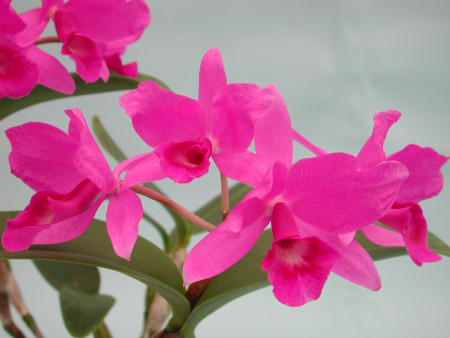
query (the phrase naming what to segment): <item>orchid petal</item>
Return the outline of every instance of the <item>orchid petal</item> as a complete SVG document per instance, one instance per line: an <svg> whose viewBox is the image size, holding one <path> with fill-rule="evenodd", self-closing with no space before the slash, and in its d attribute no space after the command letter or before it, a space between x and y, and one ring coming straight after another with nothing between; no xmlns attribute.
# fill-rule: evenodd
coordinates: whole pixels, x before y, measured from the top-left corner
<svg viewBox="0 0 450 338"><path fill-rule="evenodd" d="M14 36L14 42L18 44L19 46L24 47L28 46L34 43L44 31L49 21L49 18L42 18L42 8L36 8L23 13L20 17L26 25L25 29L18 34Z"/></svg>
<svg viewBox="0 0 450 338"><path fill-rule="evenodd" d="M267 170L265 165L261 157L253 153L247 151L242 153L234 154L225 153L225 152L212 156L217 167L222 174L230 178L254 187L259 185Z"/></svg>
<svg viewBox="0 0 450 338"><path fill-rule="evenodd" d="M157 147L154 152L156 155L160 157L160 167L168 177L178 183L187 183L196 178L203 176L208 172L210 164L209 158L210 158L212 147L211 142L206 137L202 140L194 141L186 141L177 143L173 142L163 144Z"/></svg>
<svg viewBox="0 0 450 338"><path fill-rule="evenodd" d="M82 113L79 109L69 109L65 111L70 119L69 129L68 134L75 140L79 142L79 146L73 158L74 164L78 170L84 174L90 179L105 193L107 193L116 186L116 181L104 156L87 125Z"/></svg>
<svg viewBox="0 0 450 338"><path fill-rule="evenodd" d="M64 42L61 52L64 55L68 55L75 61L77 72L83 80L89 83L97 81L99 79L104 62L102 54L95 42L88 38L77 33L72 33Z"/></svg>
<svg viewBox="0 0 450 338"><path fill-rule="evenodd" d="M51 244L65 242L73 239L79 236L88 228L92 221L100 205L104 200L106 196L104 196L97 200L93 205L83 212L71 218L52 225L52 226L40 232L36 237L33 243L36 244Z"/></svg>
<svg viewBox="0 0 450 338"><path fill-rule="evenodd" d="M228 152L238 153L246 151L252 141L254 133L254 125L256 121L267 113L272 106L274 99L273 91L267 88L262 89L256 85L248 84L229 84L218 91L214 98L212 115L212 137L214 140L214 153L218 153L224 150Z"/></svg>
<svg viewBox="0 0 450 338"><path fill-rule="evenodd" d="M131 117L134 128L140 137L149 145L153 147L168 142L180 142L190 140L195 140L206 135L204 112L198 102L189 98L179 95L173 93L163 89L155 83L149 81L145 81L140 83L138 88L122 95L119 100L120 105L124 108L127 114Z"/></svg>
<svg viewBox="0 0 450 338"><path fill-rule="evenodd" d="M203 56L199 73L199 88L198 103L204 108L206 119L210 121L212 114L212 106L214 97L219 90L227 84L227 80L220 52L218 48L212 48ZM208 131L211 128L209 121L208 125Z"/></svg>
<svg viewBox="0 0 450 338"><path fill-rule="evenodd" d="M6 96L12 98L19 98L28 95L37 83L39 76L39 70L35 62L26 55L23 50L20 50L14 46L11 42L6 41L0 35L0 98Z"/></svg>
<svg viewBox="0 0 450 338"><path fill-rule="evenodd" d="M71 191L66 194L59 194L54 192L42 191L35 194L31 199L29 205L12 220L7 220L7 229L4 234L2 240L5 249L9 251L14 251L26 249L32 244L49 244L63 242L76 237L84 231L89 225L94 215L100 204L104 199L99 190L90 180L84 180Z"/></svg>
<svg viewBox="0 0 450 338"><path fill-rule="evenodd" d="M359 164L362 168L367 168L372 167L386 160L386 157L383 148L383 144L389 129L401 116L400 112L393 110L380 112L374 115L373 119L374 123L373 132L371 136L360 151L357 157Z"/></svg>
<svg viewBox="0 0 450 338"><path fill-rule="evenodd" d="M225 221L221 224L197 244L189 253L184 264L183 269L185 280L185 285L214 276L222 272L234 264L246 254L255 243L262 232L269 222L270 218L264 214L264 203L260 200L256 198L251 198L240 202L230 213Z"/></svg>
<svg viewBox="0 0 450 338"><path fill-rule="evenodd" d="M12 7L10 7L11 0L0 0L0 35L9 35L16 34L20 32L25 29L26 25Z"/></svg>
<svg viewBox="0 0 450 338"><path fill-rule="evenodd" d="M299 237L299 230L295 221L295 219L290 209L287 204L280 202L273 207L272 214L271 223L273 235L275 241L280 241L286 239Z"/></svg>
<svg viewBox="0 0 450 338"><path fill-rule="evenodd" d="M88 0L78 0L65 2L60 10L69 14L75 30L95 41L111 41L126 38L132 36L134 41L136 41L150 22L150 12L144 0L98 0L94 1Z"/></svg>
<svg viewBox="0 0 450 338"><path fill-rule="evenodd" d="M73 157L78 148L78 143L65 133L59 129L50 125L42 123L30 122L19 126L11 128L6 131L6 135L9 139L11 143L12 149L9 159L12 173L23 180L24 182L36 191L54 191L60 193L67 193L86 177L75 168L73 161Z"/></svg>
<svg viewBox="0 0 450 338"><path fill-rule="evenodd" d="M123 64L119 54L115 53L115 54L108 55L104 55L104 59L109 69L114 71L123 76L134 78L138 77L138 73L137 62L134 62L124 65Z"/></svg>
<svg viewBox="0 0 450 338"><path fill-rule="evenodd" d="M310 224L324 231L339 234L351 232L377 221L390 208L396 197L402 181L407 177L408 171L404 166L396 162L386 162L369 169L363 170L357 168L357 159L351 155L340 153L333 153L314 158L300 160L291 167L285 192L283 194L284 200L289 201L294 214L302 221Z"/></svg>
<svg viewBox="0 0 450 338"><path fill-rule="evenodd" d="M39 69L39 75L38 82L46 87L65 94L72 94L75 90L75 83L72 77L65 67L54 57L44 52L35 46L32 45L24 51L28 57L36 63Z"/></svg>
<svg viewBox="0 0 450 338"><path fill-rule="evenodd" d="M379 245L384 246L405 246L405 241L404 243L403 237L400 233L372 224L361 229L365 236L372 242Z"/></svg>
<svg viewBox="0 0 450 338"><path fill-rule="evenodd" d="M330 273L333 266L340 258L339 254L333 249L319 239L314 237L302 239L298 237L273 242L272 247L267 254L262 263L262 270L269 270L268 274L268 278L273 287L273 292L276 298L285 305L292 306L300 306L310 301L318 299L320 296L324 285Z"/></svg>
<svg viewBox="0 0 450 338"><path fill-rule="evenodd" d="M417 202L437 195L441 190L443 186L443 176L440 171L443 165L448 161L449 157L442 156L431 148L423 148L413 144L410 144L403 149L389 156L387 160L397 161L405 165L409 171L409 176L402 184L401 188L397 197L398 202Z"/></svg>
<svg viewBox="0 0 450 338"><path fill-rule="evenodd" d="M126 174L122 186L123 189L128 188L134 185L160 180L166 178L167 176L162 170L159 163L160 161L159 157L152 153L149 153L141 155L141 161L133 166Z"/></svg>
<svg viewBox="0 0 450 338"><path fill-rule="evenodd" d="M254 136L256 153L263 158L268 168L275 162L280 161L289 167L292 163L292 147L293 149L291 130L291 124L289 114L286 106L281 95L273 84L266 87L272 91L275 95L275 101L270 111L257 121L255 125Z"/></svg>
<svg viewBox="0 0 450 338"><path fill-rule="evenodd" d="M354 283L362 286L368 289L375 291L379 290L381 287L381 281L372 259L368 253L363 248L360 244L354 241L343 249L338 251L342 258L333 266L332 271L342 277Z"/></svg>
<svg viewBox="0 0 450 338"><path fill-rule="evenodd" d="M138 226L143 214L142 204L138 196L133 191L126 189L112 195L110 199L106 217L107 222L106 223L107 231L112 243L115 253L119 256L125 259L130 260L131 253L138 236Z"/></svg>
<svg viewBox="0 0 450 338"><path fill-rule="evenodd" d="M396 202L392 207L380 220L380 222L392 228L403 235L404 243L409 255L415 264L420 266L425 262L434 262L439 260L442 258L430 250L427 244L427 224L422 212L421 207L415 203L400 203Z"/></svg>

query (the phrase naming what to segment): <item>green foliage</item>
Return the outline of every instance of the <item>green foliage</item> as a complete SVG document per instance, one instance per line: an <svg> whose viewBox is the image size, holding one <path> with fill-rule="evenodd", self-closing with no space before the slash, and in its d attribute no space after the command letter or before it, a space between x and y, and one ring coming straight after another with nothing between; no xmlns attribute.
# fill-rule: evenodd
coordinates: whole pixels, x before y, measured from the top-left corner
<svg viewBox="0 0 450 338"><path fill-rule="evenodd" d="M266 272L261 270L261 262L269 249L273 240L271 230L265 230L253 248L243 258L230 268L212 279L211 284L199 300L187 320L183 326L181 331L186 338L194 337L194 331L199 322L207 316L229 302L241 296L266 286L269 285Z"/></svg>
<svg viewBox="0 0 450 338"><path fill-rule="evenodd" d="M69 332L74 336L78 337L87 335L96 329L102 322L104 318L113 305L115 299L107 295L89 294L80 290L64 287L60 292L60 304L64 322Z"/></svg>
<svg viewBox="0 0 450 338"><path fill-rule="evenodd" d="M125 260L117 256L113 250L103 221L94 220L86 232L80 236L68 242L50 245L33 245L27 251L11 252L0 250L0 259L39 259L91 265L115 270L128 275L146 284L167 300L172 307L173 314L171 322L171 328L176 329L182 326L190 310L189 302L184 296L185 290L183 286L183 279L179 270L167 254L159 248L141 237L136 242L130 261ZM18 212L0 212L0 231L4 231L6 219L14 218Z"/></svg>
<svg viewBox="0 0 450 338"><path fill-rule="evenodd" d="M65 288L67 288L79 290L89 294L94 294L98 293L100 285L100 275L98 270L95 266L90 266L70 263L54 261L35 260L34 263L43 277L46 279L49 284L59 291Z"/></svg>
<svg viewBox="0 0 450 338"><path fill-rule="evenodd" d="M449 246L443 241L431 232L428 232L427 243L430 249L436 253L440 255L444 255L448 257L450 257L450 246Z"/></svg>
<svg viewBox="0 0 450 338"><path fill-rule="evenodd" d="M19 99L12 99L5 97L0 100L0 120L20 110L36 104L62 98L92 94L125 90L136 89L139 83L147 80L155 82L165 89L170 89L163 82L153 77L140 73L136 79L125 77L115 74L111 74L107 83L103 82L103 80L99 80L93 83L86 83L76 74L72 74L76 87L74 94L68 95L60 93L38 84L35 87L30 94Z"/></svg>

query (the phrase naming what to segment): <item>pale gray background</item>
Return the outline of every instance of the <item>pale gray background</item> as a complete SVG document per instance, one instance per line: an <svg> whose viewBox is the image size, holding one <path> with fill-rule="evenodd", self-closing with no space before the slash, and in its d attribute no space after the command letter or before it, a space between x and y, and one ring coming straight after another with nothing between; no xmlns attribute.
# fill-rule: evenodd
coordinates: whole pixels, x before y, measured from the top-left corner
<svg viewBox="0 0 450 338"><path fill-rule="evenodd" d="M220 47L229 81L254 83L263 86L273 82L282 94L290 111L294 127L313 142L329 151L341 151L356 154L371 132L373 114L379 110L396 109L403 113L401 120L390 131L385 149L389 154L411 143L432 147L441 153L450 155L449 78L449 26L450 3L446 1L365 1L361 0L281 1L208 1L156 0L149 3L153 16L151 25L137 44L130 47L125 57L127 61L138 60L141 72L160 77L177 93L196 98L199 66L203 54L212 46ZM198 337L446 337L450 334L449 286L450 259L418 268L406 256L376 263L383 283L380 292L369 291L335 276L330 277L319 300L299 308L289 308L277 302L268 288L255 292L225 306L204 320L196 331ZM129 120L118 104L119 93L69 99L39 105L15 114L0 122L0 210L23 209L33 193L21 181L10 175L7 160L10 147L3 130L28 121L43 121L66 129L68 120L62 110L80 107L88 119L98 113L106 126L129 156L149 150L134 133ZM115 337L137 337L142 325L144 286L132 279L114 272L102 270L102 293L114 295L118 301L106 320ZM13 261L13 267L31 310L47 337L67 337L58 308L57 293L43 281L29 262ZM166 181L161 185L177 201L193 210L219 191L218 173L213 171L191 185L179 186ZM447 184L440 196L422 204L431 231L450 243L449 211L450 189ZM146 209L170 225L168 216L154 203L145 201ZM39 1L15 1L11 4L20 11L39 5ZM158 236L143 222L141 234L152 239ZM449 184L450 168L448 164L442 171ZM295 157L311 156L297 147ZM60 45L45 48L56 53ZM101 219L106 211L103 207L97 215ZM64 58L66 64L73 70L73 64Z"/></svg>

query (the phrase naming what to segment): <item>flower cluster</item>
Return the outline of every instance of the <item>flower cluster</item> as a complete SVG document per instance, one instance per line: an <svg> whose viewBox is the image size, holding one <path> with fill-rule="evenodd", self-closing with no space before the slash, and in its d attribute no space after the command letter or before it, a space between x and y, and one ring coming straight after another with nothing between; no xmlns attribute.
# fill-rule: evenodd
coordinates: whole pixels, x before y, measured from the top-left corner
<svg viewBox="0 0 450 338"><path fill-rule="evenodd" d="M362 230L371 241L386 246L405 246L412 260L419 265L441 259L427 247L427 225L418 202L438 194L444 184L440 169L448 159L431 149L410 145L389 157L384 154L383 144L389 129L400 117L400 112L391 110L375 114L373 132L357 156L344 153L328 153L312 145L292 129L289 114L282 97L273 84L260 89L256 84L228 84L219 49L213 48L203 56L200 69L198 101L165 90L153 82L144 82L120 98L120 104L129 116L138 135L153 149L119 164L114 170L110 169L79 110L66 110L71 121L67 133L43 123L28 123L8 130L7 135L12 145L12 151L9 158L12 172L37 192L26 209L9 221L1 243L9 251L25 250L32 244L58 243L69 240L79 235L89 226L100 204L108 198L107 229L116 254L128 260L138 233L138 223L142 216L142 206L136 194L136 185L167 178L179 183L187 183L209 172L211 157L222 175L254 187L231 211L227 218L189 252L183 268L186 284L213 277L232 266L250 250L269 223L274 237L273 245L260 265L266 271L276 299L290 306L299 306L319 297L329 274L333 272L350 281L372 290L380 289L380 280L371 257L355 239L356 230ZM48 1L43 8L54 20L64 45L63 50L74 57L81 70L94 74L77 52L79 47L86 52L97 37L79 32L91 32L91 25L74 19L83 17L84 9L76 6L85 2L80 0L63 5L58 1ZM300 142L318 156L293 161L293 141ZM119 58L117 43L104 43L99 50L103 62L109 65L107 54L114 50ZM58 28L58 22L70 22L74 24ZM118 41L135 41L129 36ZM59 19L66 16L73 16L73 20ZM12 11L10 17L19 20ZM253 141L255 151L249 150ZM107 32L116 38L115 32Z"/></svg>
<svg viewBox="0 0 450 338"><path fill-rule="evenodd" d="M87 82L94 82L100 78L107 82L110 69L124 76L137 77L137 66L135 62L126 65L122 65L121 56L126 51L126 46L136 41L150 22L150 11L143 0L70 0L66 2L62 0L42 0L42 6L26 12L19 16L10 5L11 0L0 0L0 97L18 98L28 95L37 83L64 94L72 94L75 89L75 83L67 70L56 58L41 50L38 45L49 42L62 42L61 54L70 56L75 62L77 72L81 78ZM54 22L57 37L41 37L50 20Z"/></svg>

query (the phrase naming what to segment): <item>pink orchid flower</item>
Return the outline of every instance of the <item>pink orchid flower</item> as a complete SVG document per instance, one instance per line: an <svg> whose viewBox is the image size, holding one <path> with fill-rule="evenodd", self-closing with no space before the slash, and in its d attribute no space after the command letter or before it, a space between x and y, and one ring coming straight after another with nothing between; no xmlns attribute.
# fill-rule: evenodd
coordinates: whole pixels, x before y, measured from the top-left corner
<svg viewBox="0 0 450 338"><path fill-rule="evenodd" d="M210 165L209 158L213 158L220 172L229 177L247 183L252 183L251 168L256 155L247 151L252 141L256 121L267 113L273 102L273 91L267 87L262 89L252 84L227 84L227 81L220 52L217 48L212 48L203 57L200 69L199 92L198 101L173 93L161 88L155 83L147 81L140 84L139 88L124 94L120 99L120 104L131 118L135 130L144 141L153 148L162 169L169 178L179 183L186 183L207 173Z"/></svg>
<svg viewBox="0 0 450 338"><path fill-rule="evenodd" d="M36 38L36 30L28 27L34 27L31 22L35 12L31 11L19 17L9 5L10 1L0 1L0 98L4 97L17 98L25 96L30 93L37 83L41 84L52 89L68 94L73 93L75 86L74 82L70 75L64 67L55 58L44 52L32 44L34 38ZM37 33L40 34L39 29Z"/></svg>
<svg viewBox="0 0 450 338"><path fill-rule="evenodd" d="M15 11L10 5L12 0L0 0L0 35L13 35L18 33L25 29L26 25L20 18L18 14Z"/></svg>
<svg viewBox="0 0 450 338"><path fill-rule="evenodd" d="M249 251L270 221L275 240L261 267L269 272L269 281L273 284L275 296L283 303L292 306L299 306L319 297L323 286L330 272L334 272L351 281L373 290L380 289L380 280L369 254L352 238L343 242L341 236L354 231L379 219L392 205L402 182L408 175L406 168L400 163L391 161L364 168L359 167L357 158L347 154L337 153L301 160L291 166L292 156L292 135L287 110L278 92L272 110L255 124L255 143L256 153L261 155L269 169L258 185L231 211L226 220L202 240L189 252L183 268L186 284L215 276L233 265ZM273 122L287 132L285 137L273 137Z"/></svg>
<svg viewBox="0 0 450 338"><path fill-rule="evenodd" d="M123 75L133 77L137 77L137 66L136 62L126 65L122 65L121 56L125 51L126 46L137 41L150 22L150 11L144 0L98 0L94 1L88 0L70 0L66 2L62 0L48 0L43 2L43 8L44 18L53 18L58 36L63 43L62 54L68 55L75 61L78 74L87 82L93 82L101 78L106 82L109 77L109 68Z"/></svg>
<svg viewBox="0 0 450 338"><path fill-rule="evenodd" d="M7 226L2 238L3 248L8 251L25 250L33 244L50 244L68 241L82 234L90 224L99 206L105 199L110 198L106 217L107 221L107 230L116 254L125 259L130 259L131 252L138 235L138 225L143 213L140 199L129 189L130 183L125 179L122 183L119 179L121 172L131 169L140 159L123 162L112 171L92 135L80 110L66 110L70 120L68 134L57 128L43 123L29 123L9 129L6 133L12 145L12 151L9 158L12 172L37 192L31 199L30 204L13 219L7 220Z"/></svg>
<svg viewBox="0 0 450 338"><path fill-rule="evenodd" d="M402 183L395 203L379 221L396 232L372 224L362 229L365 235L373 242L384 246L405 246L407 251L414 263L420 266L425 262L435 262L442 258L430 250L427 244L427 224L418 202L436 195L440 192L443 186L443 177L440 171L443 165L447 162L448 158L439 154L431 148L423 148L413 144L409 145L402 150L386 157L382 146L388 130L400 117L400 112L391 110L386 112L380 112L374 116L374 127L372 135L368 140L358 156L359 161L364 165L371 165L385 161L397 161L405 165L409 172L408 178Z"/></svg>
<svg viewBox="0 0 450 338"><path fill-rule="evenodd" d="M44 52L34 45L30 45L26 47L21 47L0 35L0 98L4 97L19 98L28 95L37 83L41 84L51 89L67 94L72 94L75 89L75 84L71 76L61 63L54 57Z"/></svg>

